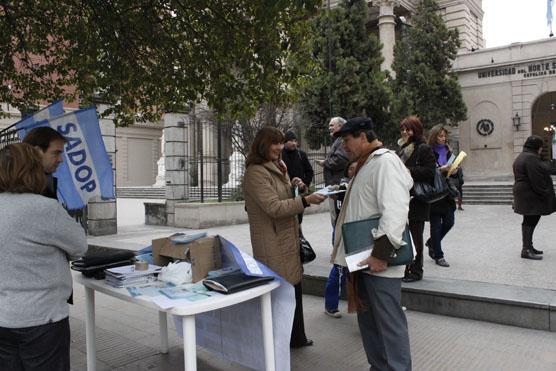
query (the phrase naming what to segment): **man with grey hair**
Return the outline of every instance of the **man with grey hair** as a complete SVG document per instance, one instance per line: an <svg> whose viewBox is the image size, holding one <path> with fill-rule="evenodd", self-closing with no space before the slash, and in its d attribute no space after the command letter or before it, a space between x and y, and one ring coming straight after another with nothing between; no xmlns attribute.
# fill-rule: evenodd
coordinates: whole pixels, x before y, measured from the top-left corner
<svg viewBox="0 0 556 371"><path fill-rule="evenodd" d="M329 130L331 137L335 139L328 154L324 160L317 162L323 169L325 185L332 185L339 184L344 175L347 166L349 162L349 158L342 145L342 138L334 136L343 126L347 121L341 117L333 117L329 123ZM341 315L338 309L338 304L341 290L345 290L345 282L347 270L343 269L338 265L333 265L326 284L325 295L325 314L335 318L340 318ZM336 222L338 212L336 198L331 196L329 199L331 223L333 229L332 238L332 243L334 240L334 229Z"/></svg>
<svg viewBox="0 0 556 371"><path fill-rule="evenodd" d="M331 185L338 184L343 175L349 159L345 151L342 147L342 138L335 138L330 150L325 159L318 162L319 165L323 167L325 185ZM341 129L341 127L345 124L346 120L341 117L333 117L329 123L329 131L332 138L334 138L334 134ZM331 220L334 222L335 217Z"/></svg>

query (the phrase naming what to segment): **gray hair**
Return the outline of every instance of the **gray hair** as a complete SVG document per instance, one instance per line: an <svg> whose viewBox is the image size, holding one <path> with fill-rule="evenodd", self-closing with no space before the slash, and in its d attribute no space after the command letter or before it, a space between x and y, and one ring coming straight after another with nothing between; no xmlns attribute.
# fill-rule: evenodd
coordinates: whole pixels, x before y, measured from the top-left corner
<svg viewBox="0 0 556 371"><path fill-rule="evenodd" d="M342 126L347 122L344 118L340 117L333 117L330 121L329 125L330 124L334 124L336 123Z"/></svg>

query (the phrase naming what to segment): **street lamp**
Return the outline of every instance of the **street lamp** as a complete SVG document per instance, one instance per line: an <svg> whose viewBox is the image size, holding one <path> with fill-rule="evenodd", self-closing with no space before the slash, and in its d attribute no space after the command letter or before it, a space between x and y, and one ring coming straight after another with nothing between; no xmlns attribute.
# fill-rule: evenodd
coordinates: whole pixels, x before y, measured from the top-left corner
<svg viewBox="0 0 556 371"><path fill-rule="evenodd" d="M515 116L512 117L513 125L517 131L518 129L519 131L519 127L521 123L521 118L517 112L516 112Z"/></svg>

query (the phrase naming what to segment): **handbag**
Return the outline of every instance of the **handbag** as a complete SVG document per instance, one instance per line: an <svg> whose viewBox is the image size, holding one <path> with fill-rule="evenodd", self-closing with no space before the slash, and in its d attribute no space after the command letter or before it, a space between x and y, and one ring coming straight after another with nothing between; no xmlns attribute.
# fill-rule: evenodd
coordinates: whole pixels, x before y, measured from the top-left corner
<svg viewBox="0 0 556 371"><path fill-rule="evenodd" d="M316 259L316 255L313 249L310 244L304 237L300 232L299 242L300 240L300 256L302 264L306 264L311 262Z"/></svg>
<svg viewBox="0 0 556 371"><path fill-rule="evenodd" d="M435 170L434 182L432 184L425 182L415 182L413 188L412 195L418 200L427 203L433 203L440 200L445 197L450 193L448 184L445 178L438 167Z"/></svg>
<svg viewBox="0 0 556 371"><path fill-rule="evenodd" d="M380 217L373 217L366 219L344 223L342 226L342 235L346 256L360 253L363 251L369 251L373 249L374 241L371 230L378 228ZM388 260L388 266L407 265L413 261L413 245L411 236L408 225L406 224L402 237L405 244L394 250Z"/></svg>

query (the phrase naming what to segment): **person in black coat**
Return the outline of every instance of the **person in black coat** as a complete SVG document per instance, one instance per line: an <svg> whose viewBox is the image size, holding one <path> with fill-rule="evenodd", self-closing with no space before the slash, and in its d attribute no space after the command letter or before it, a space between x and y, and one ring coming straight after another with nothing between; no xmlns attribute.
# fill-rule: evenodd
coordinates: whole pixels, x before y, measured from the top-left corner
<svg viewBox="0 0 556 371"><path fill-rule="evenodd" d="M293 185L297 187L298 192L307 192L310 185L313 179L314 171L309 161L306 153L298 148L297 137L293 131L287 131L285 134L285 141L284 148L282 151L282 159L286 165L288 174ZM299 216L299 222L301 225L303 218L302 212Z"/></svg>
<svg viewBox="0 0 556 371"><path fill-rule="evenodd" d="M408 116L401 121L400 126L401 138L399 142L400 148L397 152L401 159L409 170L414 182L424 182L432 184L434 180L436 164L435 157L432 150L423 137L423 126L419 118L415 116ZM430 205L414 198L410 200L408 220L409 220L409 228L415 245L416 253L414 261L406 267L405 275L403 279L404 282L411 282L421 280L423 276L423 235L425 222L429 220Z"/></svg>
<svg viewBox="0 0 556 371"><path fill-rule="evenodd" d="M428 248L430 257L441 267L449 267L449 263L445 259L441 244L442 240L451 229L455 222L455 214L456 206L455 197L460 195L455 195L451 192L443 198L431 204L430 215L430 237L425 244ZM452 152L447 143L448 130L441 124L433 127L429 134L428 143L434 153L439 170L446 176L451 166L448 162L452 156ZM460 183L458 173L462 170L459 168L448 178L448 182L453 185L452 189L459 194L458 187Z"/></svg>
<svg viewBox="0 0 556 371"><path fill-rule="evenodd" d="M309 161L306 153L298 148L297 135L292 131L287 131L285 134L285 141L284 148L282 152L282 159L287 167L288 174L293 184L298 184L300 179L304 186L308 188L313 180L314 171Z"/></svg>
<svg viewBox="0 0 556 371"><path fill-rule="evenodd" d="M513 192L514 199L513 204L514 211L518 214L523 215L522 230L522 245L521 257L526 259L541 260L543 251L533 248L533 233L536 226L542 215L549 215L555 211L556 207L556 199L549 168L541 159L540 155L542 151L543 140L540 136L532 135L526 139L523 150L514 161L513 166L514 179Z"/></svg>

